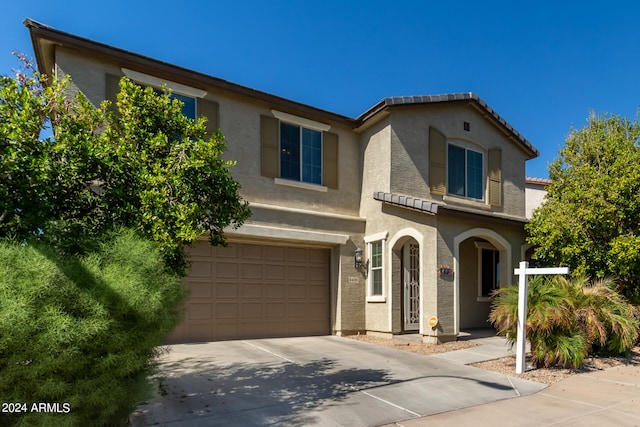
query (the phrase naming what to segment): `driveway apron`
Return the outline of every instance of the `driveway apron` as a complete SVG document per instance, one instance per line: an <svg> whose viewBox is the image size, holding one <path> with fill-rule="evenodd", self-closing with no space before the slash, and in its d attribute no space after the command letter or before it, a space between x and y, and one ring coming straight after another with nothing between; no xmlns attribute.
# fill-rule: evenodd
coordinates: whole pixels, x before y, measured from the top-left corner
<svg viewBox="0 0 640 427"><path fill-rule="evenodd" d="M406 420L534 393L543 389L544 385L468 366L440 357L428 357L335 336L310 337L216 342L170 346L168 353L160 358L159 374L153 378L155 397L135 411L130 418L132 427L158 425L177 426L265 426L276 425L299 426L374 426Z"/></svg>

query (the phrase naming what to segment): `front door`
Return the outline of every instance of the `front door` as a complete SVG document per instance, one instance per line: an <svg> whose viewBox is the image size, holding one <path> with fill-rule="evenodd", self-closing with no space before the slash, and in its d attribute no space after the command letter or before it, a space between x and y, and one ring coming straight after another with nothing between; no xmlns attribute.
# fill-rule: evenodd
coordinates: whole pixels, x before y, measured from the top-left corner
<svg viewBox="0 0 640 427"><path fill-rule="evenodd" d="M419 245L415 243L406 243L403 248L404 280L404 331L414 331L419 330L420 322L420 282Z"/></svg>

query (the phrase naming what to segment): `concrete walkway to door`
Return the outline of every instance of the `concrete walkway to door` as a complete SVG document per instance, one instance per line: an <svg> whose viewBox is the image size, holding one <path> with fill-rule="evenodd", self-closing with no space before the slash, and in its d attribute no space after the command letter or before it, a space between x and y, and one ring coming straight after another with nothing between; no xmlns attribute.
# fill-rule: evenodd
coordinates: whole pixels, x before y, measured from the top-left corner
<svg viewBox="0 0 640 427"><path fill-rule="evenodd" d="M409 420L534 393L546 387L542 384L519 379L465 365L467 359L485 360L494 357L496 352L509 352L505 344L486 343L471 353L465 350L427 357L376 345L333 336L232 341L170 346L170 352L160 359L160 376L154 379L158 393L152 400L138 408L130 418L132 427L157 425L174 426L213 426L220 425L263 426L276 425L299 426L376 426ZM490 350L492 354L481 354Z"/></svg>

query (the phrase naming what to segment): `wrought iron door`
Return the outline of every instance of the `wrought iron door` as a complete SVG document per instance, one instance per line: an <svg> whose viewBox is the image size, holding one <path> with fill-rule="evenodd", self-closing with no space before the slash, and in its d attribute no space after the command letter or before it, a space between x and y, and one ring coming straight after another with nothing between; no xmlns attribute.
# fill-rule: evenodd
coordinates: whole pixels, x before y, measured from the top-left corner
<svg viewBox="0 0 640 427"><path fill-rule="evenodd" d="M420 267L419 244L409 243L404 246L404 330L419 330L420 320Z"/></svg>

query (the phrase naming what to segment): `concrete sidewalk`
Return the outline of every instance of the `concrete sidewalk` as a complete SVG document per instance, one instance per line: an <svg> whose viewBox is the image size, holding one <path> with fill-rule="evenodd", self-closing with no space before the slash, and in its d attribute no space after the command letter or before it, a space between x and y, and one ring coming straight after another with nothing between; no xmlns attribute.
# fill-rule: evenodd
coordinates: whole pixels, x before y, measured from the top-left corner
<svg viewBox="0 0 640 427"><path fill-rule="evenodd" d="M592 426L596 427L613 426L640 426L640 366L620 366L600 371L575 375L534 394L485 404L477 406L385 425L389 427L448 426L534 427L543 426Z"/></svg>

